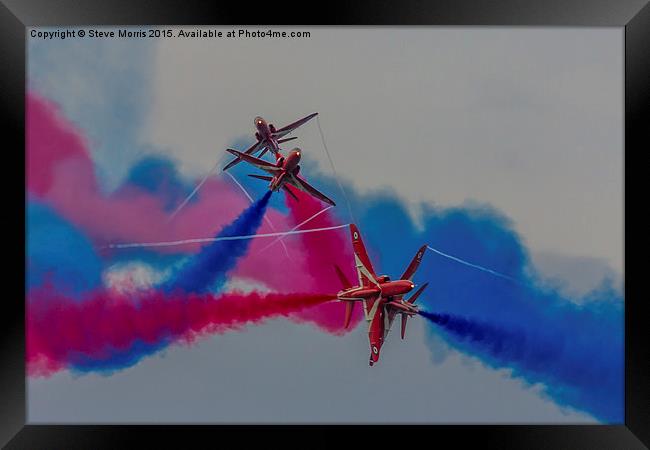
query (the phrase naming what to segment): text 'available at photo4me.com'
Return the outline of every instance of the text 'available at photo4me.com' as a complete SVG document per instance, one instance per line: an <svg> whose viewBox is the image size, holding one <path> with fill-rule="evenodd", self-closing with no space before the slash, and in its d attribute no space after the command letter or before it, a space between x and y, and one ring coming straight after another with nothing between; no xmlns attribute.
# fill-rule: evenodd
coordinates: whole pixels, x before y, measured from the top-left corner
<svg viewBox="0 0 650 450"><path fill-rule="evenodd" d="M312 33L307 31L288 29L272 29L222 28L113 28L83 27L81 28L70 28L51 30L33 28L28 32L29 38L46 40L59 39L130 39L137 38L141 39L156 38L199 39L283 39L310 38Z"/></svg>

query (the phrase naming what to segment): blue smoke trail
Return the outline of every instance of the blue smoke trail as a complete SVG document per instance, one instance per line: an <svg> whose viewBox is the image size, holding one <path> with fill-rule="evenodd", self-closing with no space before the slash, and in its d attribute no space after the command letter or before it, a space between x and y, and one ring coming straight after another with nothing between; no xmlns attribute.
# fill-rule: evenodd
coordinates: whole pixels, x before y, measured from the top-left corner
<svg viewBox="0 0 650 450"><path fill-rule="evenodd" d="M115 194L120 195L122 191L126 190L125 195L130 195L128 189L132 188L136 188L155 195L162 200L166 211L172 211L188 194L193 188L183 180L178 173L177 164L169 158L162 156L157 155L153 156L147 156L139 160L131 167L127 176ZM197 201L194 197L190 202Z"/></svg>
<svg viewBox="0 0 650 450"><path fill-rule="evenodd" d="M545 395L561 406L580 409L605 422L622 423L624 419L624 369L623 294L607 277L590 292L579 297L571 298L538 277L528 251L509 219L489 205L470 202L460 207L441 208L423 204L418 225L413 221L402 200L389 190L362 195L345 185L375 268L383 273L399 277L420 245L427 244L440 252L471 263L470 266L429 251L414 279L415 283L430 282L430 288L419 300L424 310L443 311L454 317L463 317L482 324L493 333L494 341L512 347L510 338L523 330L527 345L533 345L534 351L526 347L528 357L517 358L517 349L494 354L486 344L448 332L440 332L440 325L427 326L427 343L435 360L439 362L449 354L449 347L454 347L479 359L488 366L513 368L513 375L528 383L545 383ZM315 182L326 192L335 192L337 187L335 179L318 177ZM344 216L346 211L334 210ZM477 270L475 265L489 270ZM308 163L302 168L309 172Z"/></svg>
<svg viewBox="0 0 650 450"><path fill-rule="evenodd" d="M123 369L134 365L147 356L152 355L162 350L170 345L171 340L167 338L163 338L159 342L151 343L147 343L141 340L136 340L128 350L121 349L113 351L104 358L100 359L83 354L76 355L71 356L70 370L76 374L97 373L108 376Z"/></svg>
<svg viewBox="0 0 650 450"><path fill-rule="evenodd" d="M622 341L613 344L590 335L561 335L552 327L527 328L492 324L459 316L421 311L421 315L447 332L450 339L457 348L478 357L491 367L512 369L514 377L521 377L528 382L543 383L545 394L566 404L571 404L591 413L599 419L611 422L618 422L623 420L623 403L622 366L612 362L622 362Z"/></svg>
<svg viewBox="0 0 650 450"><path fill-rule="evenodd" d="M444 311L455 317L468 317L483 324L474 329L455 320L448 322L446 326L456 326L455 333L482 331L495 347L484 347L484 341L469 340L447 339L448 343L476 356L491 367L508 367L513 369L513 375L532 383L542 382L545 386L544 392L560 405L573 407L590 413L600 420L611 423L623 423L624 414L623 387L624 367L623 298L605 279L601 286L580 299L570 299L555 289L542 286L534 275L528 253L517 234L510 228L510 224L491 209L468 209L442 212L431 211L425 216L424 239L430 245L456 257L496 271L520 282L516 283L431 253L419 275L435 284L435 289L423 302L428 310ZM507 333L514 330L523 330L514 336Z"/></svg>
<svg viewBox="0 0 650 450"><path fill-rule="evenodd" d="M101 273L103 264L94 249L90 240L77 228L59 215L50 207L36 199L30 198L27 205L26 230L26 261L27 265L26 282L28 289L48 283L56 290L75 299L80 300L83 294L101 285Z"/></svg>
<svg viewBox="0 0 650 450"><path fill-rule="evenodd" d="M220 241L210 243L203 247L198 254L190 259L181 267L172 276L162 287L164 291L180 290L187 292L203 293L220 287L226 280L227 273L234 268L237 262L247 251L251 240L242 240ZM262 222L263 216L271 195L271 191L267 191L263 197L253 203L234 221L222 229L216 237L234 236L255 234Z"/></svg>

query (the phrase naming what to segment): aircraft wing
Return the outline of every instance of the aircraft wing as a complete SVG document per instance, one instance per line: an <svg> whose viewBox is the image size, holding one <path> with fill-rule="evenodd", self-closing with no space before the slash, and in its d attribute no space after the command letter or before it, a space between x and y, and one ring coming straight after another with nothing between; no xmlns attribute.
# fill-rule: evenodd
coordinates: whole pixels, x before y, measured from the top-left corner
<svg viewBox="0 0 650 450"><path fill-rule="evenodd" d="M333 206L336 206L335 202L316 189L310 185L303 179L297 176L292 174L290 178L289 177L287 181L293 186L302 191L307 193L320 200Z"/></svg>
<svg viewBox="0 0 650 450"><path fill-rule="evenodd" d="M228 152L232 154L238 158L238 160L242 160L252 165L269 173L274 174L283 169L275 165L266 161L248 154L243 153L233 149L227 149Z"/></svg>
<svg viewBox="0 0 650 450"><path fill-rule="evenodd" d="M283 184L282 189L287 192L295 201L299 201L298 198L293 191L292 192L286 184Z"/></svg>
<svg viewBox="0 0 650 450"><path fill-rule="evenodd" d="M272 135L277 138L280 138L288 134L310 120L319 113L313 113L309 115L290 124L277 130Z"/></svg>
<svg viewBox="0 0 650 450"><path fill-rule="evenodd" d="M265 147L265 146L262 145L262 141L258 140L250 147L243 153L246 154L250 154L254 153L258 150ZM242 160L238 158L236 158L228 163L223 169L225 171L241 162Z"/></svg>

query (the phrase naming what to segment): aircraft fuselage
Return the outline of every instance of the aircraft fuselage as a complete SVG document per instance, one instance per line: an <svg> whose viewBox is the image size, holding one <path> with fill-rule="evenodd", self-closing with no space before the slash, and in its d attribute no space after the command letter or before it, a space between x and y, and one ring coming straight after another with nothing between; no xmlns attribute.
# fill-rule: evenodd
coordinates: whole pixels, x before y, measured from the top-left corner
<svg viewBox="0 0 650 450"><path fill-rule="evenodd" d="M414 283L409 280L397 280L395 281L379 282L378 285L374 285L351 288L338 292L338 298L343 300L346 298L357 298L372 299L376 298L381 293L382 299L394 296L401 296L406 294L414 288Z"/></svg>
<svg viewBox="0 0 650 450"><path fill-rule="evenodd" d="M284 157L280 156L277 161L279 166L282 167L282 171L273 177L269 186L272 191L278 191L283 185L287 177L293 174L297 174L299 171L299 163L301 158L301 154L300 150L293 150Z"/></svg>
<svg viewBox="0 0 650 450"><path fill-rule="evenodd" d="M270 146L271 153L277 153L279 150L279 144L273 136L273 130L269 124L261 117L257 116L254 120L254 124L256 129L257 130L255 134L258 139L266 144Z"/></svg>

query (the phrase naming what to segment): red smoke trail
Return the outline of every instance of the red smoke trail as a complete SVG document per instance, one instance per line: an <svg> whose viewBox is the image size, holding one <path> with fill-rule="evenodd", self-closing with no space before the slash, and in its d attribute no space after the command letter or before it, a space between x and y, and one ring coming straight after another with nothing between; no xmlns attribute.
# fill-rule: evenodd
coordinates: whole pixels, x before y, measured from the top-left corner
<svg viewBox="0 0 650 450"><path fill-rule="evenodd" d="M338 231L302 234L297 237L301 243L306 256L302 266L311 278L310 286L313 290L329 292L340 291L343 287L335 272L334 265L338 265L345 274L349 281L354 284L357 278L354 269L354 261L348 229ZM302 311L295 315L304 320L310 320L326 331L338 334L342 334L346 331L343 327L345 308L344 304L339 302L332 302L328 304L320 305L307 311ZM294 200L289 194L285 196L289 209L289 219L295 226L324 208L324 204L310 196L294 189L299 201ZM304 228L315 228L332 226L341 224L329 211L320 215L308 223ZM361 307L356 304L350 327L350 330L358 323L362 316Z"/></svg>
<svg viewBox="0 0 650 450"><path fill-rule="evenodd" d="M207 181L193 202L189 203L173 220L169 221L169 212L164 209L166 198L129 184L123 185L114 193L103 193L99 187L89 145L82 132L67 120L57 105L31 92L27 96L27 150L27 189L29 194L43 200L59 214L79 228L98 246L108 243L166 241L195 237L212 236L225 225L235 219L249 204L248 200L228 182L216 177ZM304 235L286 239L291 260L271 249L259 252L270 241L262 239L252 240L248 255L240 260L232 275L261 282L274 292L335 292L341 287L331 264L336 261L353 282L352 259L347 236L343 230ZM298 192L300 203L293 205L290 217L270 208L265 212L278 230L288 230L324 207L320 202ZM320 306L300 317L314 322L327 331L340 332L343 319L343 306L338 304ZM201 244L189 244L178 247L161 247L148 249L153 252L174 252L193 253L199 250ZM336 225L340 223L326 212L303 228ZM258 232L265 233L272 231L265 222ZM110 259L112 253L108 252L102 257Z"/></svg>
<svg viewBox="0 0 650 450"><path fill-rule="evenodd" d="M82 302L76 302L44 288L30 292L27 319L27 355L28 373L32 376L47 376L66 367L86 366L80 370L100 370L124 368L135 364L143 357L153 352L141 348L158 349L173 342L190 343L200 336L240 329L246 324L257 323L269 318L287 316L300 310L321 304L332 299L336 295L306 294L268 294L248 293L169 295L156 291L141 293L136 297L114 292L99 291L93 294Z"/></svg>

